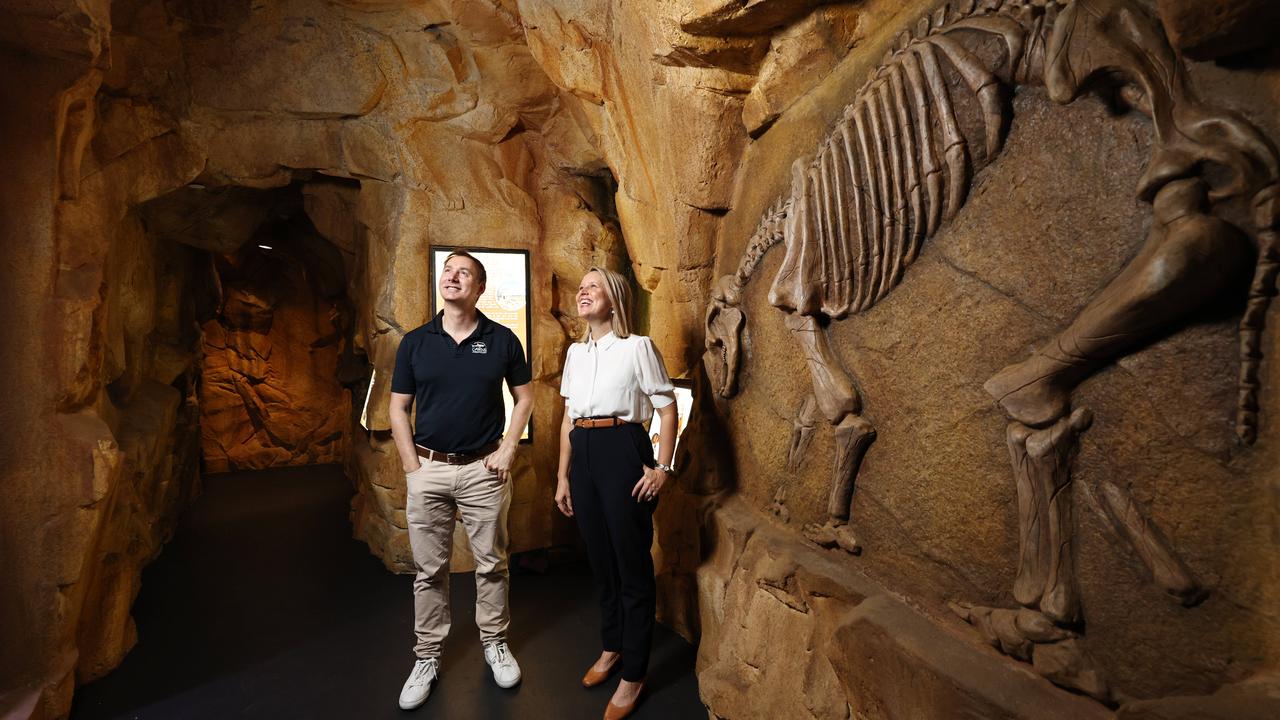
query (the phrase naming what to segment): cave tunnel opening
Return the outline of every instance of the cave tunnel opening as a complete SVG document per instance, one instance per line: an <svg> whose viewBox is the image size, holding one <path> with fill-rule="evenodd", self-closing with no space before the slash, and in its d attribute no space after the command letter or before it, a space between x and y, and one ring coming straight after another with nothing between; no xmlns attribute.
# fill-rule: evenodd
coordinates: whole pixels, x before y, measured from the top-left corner
<svg viewBox="0 0 1280 720"><path fill-rule="evenodd" d="M192 369L198 415L201 468L207 473L344 462L344 433L353 414L358 415L368 381L368 360L354 344L354 305L347 291L360 263L353 211L358 182L302 173L289 184L278 188L210 187L195 183L151 201L138 210L148 235L188 245L204 256L204 272L193 281L199 340L193 347L199 360ZM312 216L321 217L329 235L321 234Z"/></svg>
<svg viewBox="0 0 1280 720"><path fill-rule="evenodd" d="M200 398L203 465L207 472L341 462L342 439L352 402L350 385L362 379L351 344L352 306L346 295L345 273L340 251L320 235L295 204L279 208L237 252L213 258L222 298L215 316L203 324L203 360Z"/></svg>

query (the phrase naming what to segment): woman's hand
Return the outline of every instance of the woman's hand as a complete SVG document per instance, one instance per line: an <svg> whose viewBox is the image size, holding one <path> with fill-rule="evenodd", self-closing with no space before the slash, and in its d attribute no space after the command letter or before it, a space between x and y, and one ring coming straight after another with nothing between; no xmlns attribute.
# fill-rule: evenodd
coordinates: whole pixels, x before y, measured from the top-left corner
<svg viewBox="0 0 1280 720"><path fill-rule="evenodd" d="M568 477L561 476L558 481L555 497L555 502L560 511L567 517L574 517Z"/></svg>
<svg viewBox="0 0 1280 720"><path fill-rule="evenodd" d="M668 478L668 473L664 470L645 466L642 478L636 483L631 494L639 501L648 501L655 498Z"/></svg>

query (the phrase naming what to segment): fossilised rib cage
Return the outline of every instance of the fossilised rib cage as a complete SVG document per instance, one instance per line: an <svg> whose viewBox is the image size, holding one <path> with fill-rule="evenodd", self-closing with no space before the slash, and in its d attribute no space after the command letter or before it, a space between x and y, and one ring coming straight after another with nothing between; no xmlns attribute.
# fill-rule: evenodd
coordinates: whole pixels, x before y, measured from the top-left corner
<svg viewBox="0 0 1280 720"><path fill-rule="evenodd" d="M1073 76L1067 57L1074 46L1090 43L1075 37L1095 30L1077 16L1127 12L1124 1L959 0L923 18L912 31L902 33L813 154L794 161L789 195L764 214L732 281L738 290L748 282L767 249L785 241L785 257L769 291L769 303L788 313L840 319L869 309L897 285L924 245L966 202L972 177L999 154L1011 120L1010 94L1016 86L1046 85L1051 99L1064 104L1079 94L1089 78ZM1237 434L1247 444L1256 437L1262 328L1280 269L1279 161L1273 145L1247 120L1196 100L1171 49L1145 29L1120 28L1116 35L1133 34L1115 67L1132 75L1118 90L1127 104L1152 118L1155 137L1153 156L1139 186L1139 196L1150 202L1162 186L1181 177L1198 177L1208 183L1212 203L1243 196L1254 204L1252 228L1245 228L1254 239L1259 255L1240 328ZM1203 170L1211 165L1226 170L1230 180L1220 184ZM1135 71L1135 59L1149 65ZM722 343L709 337L709 347Z"/></svg>
<svg viewBox="0 0 1280 720"><path fill-rule="evenodd" d="M861 88L811 160L798 160L793 167L786 257L770 291L770 303L787 311L839 318L868 309L890 291L917 256L924 240L935 235L943 219L952 219L967 197L976 162L986 165L999 153L1011 117L1004 89L1015 83L1028 83L1043 54L1044 31L1058 9L1057 3L1006 3L999 15L994 10L998 3L959 3L955 9L943 8L897 39L897 46ZM983 145L972 151L961 125L957 101L971 104L982 125ZM953 37L954 33L976 33L994 39L996 65ZM957 78L969 97L956 99L948 76Z"/></svg>

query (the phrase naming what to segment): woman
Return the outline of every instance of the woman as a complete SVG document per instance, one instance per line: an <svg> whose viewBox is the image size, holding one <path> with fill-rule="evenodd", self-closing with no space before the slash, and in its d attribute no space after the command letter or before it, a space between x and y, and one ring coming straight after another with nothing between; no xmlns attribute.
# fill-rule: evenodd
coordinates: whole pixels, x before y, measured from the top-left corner
<svg viewBox="0 0 1280 720"><path fill-rule="evenodd" d="M561 393L566 399L566 411L562 425L556 505L566 516L575 517L586 546L600 595L603 652L582 679L587 688L603 683L615 669L621 669L621 681L604 713L606 720L626 717L635 707L646 674L655 610L655 581L650 549L653 535L652 514L660 492L670 477L677 423L674 390L660 357L649 338L630 334L630 288L620 274L594 266L583 278L576 298L579 315L589 323L584 340L570 346L563 368ZM656 409L662 419L657 462L643 425Z"/></svg>

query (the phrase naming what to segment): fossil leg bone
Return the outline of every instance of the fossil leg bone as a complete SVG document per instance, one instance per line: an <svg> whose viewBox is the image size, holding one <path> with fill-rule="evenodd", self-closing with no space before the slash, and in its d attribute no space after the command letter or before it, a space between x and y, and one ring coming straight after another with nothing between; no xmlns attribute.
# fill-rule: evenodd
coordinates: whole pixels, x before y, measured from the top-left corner
<svg viewBox="0 0 1280 720"><path fill-rule="evenodd" d="M1213 295L1249 263L1249 242L1235 226L1208 214L1207 185L1198 178L1172 181L1160 189L1154 201L1155 220L1144 246L1124 270L1065 329L1026 360L1003 369L983 385L1012 419L1032 427L1045 427L1067 413L1071 390L1091 373L1140 344L1149 341Z"/></svg>
<svg viewBox="0 0 1280 720"><path fill-rule="evenodd" d="M811 392L802 402L793 421L792 431L788 451L787 469L794 474L802 463L812 439L817 418L817 399ZM789 478L783 479L776 488L773 501L764 509L785 522L790 520L790 513L786 506L786 490Z"/></svg>
<svg viewBox="0 0 1280 720"><path fill-rule="evenodd" d="M1048 429L1035 430L1015 421L1008 425L1007 436L1018 498L1019 538L1019 562L1014 588L1015 599L1024 606L1039 609L1055 621L1069 624L1078 619L1078 603L1071 558L1072 538L1071 520L1070 461L1078 436L1091 424L1092 414L1084 409L1076 409L1069 418L1063 418Z"/></svg>
<svg viewBox="0 0 1280 720"><path fill-rule="evenodd" d="M810 394L803 400L793 424L790 446L788 450L788 469L793 472L798 469L811 442L816 420L817 402L815 395Z"/></svg>
<svg viewBox="0 0 1280 720"><path fill-rule="evenodd" d="M1160 530L1144 516L1131 496L1114 483L1103 481L1097 488L1105 515L1120 535L1125 538L1150 571L1155 584L1181 601L1183 605L1190 607L1200 603L1208 594L1182 560L1174 551Z"/></svg>
<svg viewBox="0 0 1280 720"><path fill-rule="evenodd" d="M1083 646L1076 632L1066 628L1080 621L1079 589L1074 571L1070 464L1080 435L1092 424L1092 413L1081 407L1048 428L1035 429L1013 420L1007 427L1007 438L1018 500L1019 559L1013 594L1023 608L1014 610L950 603L950 608L979 631L986 641L1008 655L1032 663L1034 668L1057 684L1072 687L1104 701L1112 696L1100 667Z"/></svg>
<svg viewBox="0 0 1280 720"><path fill-rule="evenodd" d="M861 403L856 389L829 346L825 329L811 316L789 314L785 321L800 345L806 359L812 379L816 404L825 419L835 427L836 451L828 508L829 520L822 526L806 526L805 535L815 542L828 547L837 546L856 555L862 549L847 524L855 482L864 454L876 437L872 424L860 415Z"/></svg>

